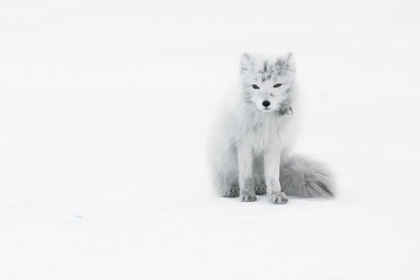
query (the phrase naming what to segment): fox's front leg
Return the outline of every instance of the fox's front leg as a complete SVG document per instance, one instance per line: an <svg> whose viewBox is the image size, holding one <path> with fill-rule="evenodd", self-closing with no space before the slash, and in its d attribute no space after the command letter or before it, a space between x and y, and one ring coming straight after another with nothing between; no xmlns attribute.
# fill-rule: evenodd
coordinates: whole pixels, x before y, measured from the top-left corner
<svg viewBox="0 0 420 280"><path fill-rule="evenodd" d="M268 192L270 202L276 204L284 204L288 202L287 196L282 192L280 182L280 172L281 150L280 145L276 146L273 146L268 149L264 156L264 169L265 179L267 187L267 194Z"/></svg>
<svg viewBox="0 0 420 280"><path fill-rule="evenodd" d="M246 202L251 202L256 200L256 196L254 187L253 170L253 153L252 148L249 144L243 143L239 143L237 146L238 159L239 175L239 179L240 193L241 201Z"/></svg>

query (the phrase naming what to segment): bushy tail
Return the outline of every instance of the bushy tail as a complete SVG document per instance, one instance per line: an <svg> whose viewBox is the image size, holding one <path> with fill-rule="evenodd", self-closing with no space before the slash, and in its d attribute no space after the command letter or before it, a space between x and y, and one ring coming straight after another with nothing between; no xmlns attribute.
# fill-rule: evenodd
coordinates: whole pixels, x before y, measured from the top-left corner
<svg viewBox="0 0 420 280"><path fill-rule="evenodd" d="M305 157L297 155L293 155L288 158L282 159L282 163L280 171L280 181L283 190L287 195L305 197L318 197L331 198L335 196L334 182L332 176L326 167L321 163Z"/></svg>

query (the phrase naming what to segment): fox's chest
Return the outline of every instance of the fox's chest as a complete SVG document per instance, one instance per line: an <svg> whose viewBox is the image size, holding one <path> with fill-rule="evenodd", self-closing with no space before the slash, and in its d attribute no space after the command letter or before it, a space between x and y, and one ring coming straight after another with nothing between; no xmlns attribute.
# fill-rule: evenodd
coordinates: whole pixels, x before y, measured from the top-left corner
<svg viewBox="0 0 420 280"><path fill-rule="evenodd" d="M282 136L286 134L282 120L278 119L272 119L266 118L268 119L263 119L256 122L249 128L247 137L250 145L251 145L256 153L261 153L267 150L268 147L272 145L281 145L282 140Z"/></svg>

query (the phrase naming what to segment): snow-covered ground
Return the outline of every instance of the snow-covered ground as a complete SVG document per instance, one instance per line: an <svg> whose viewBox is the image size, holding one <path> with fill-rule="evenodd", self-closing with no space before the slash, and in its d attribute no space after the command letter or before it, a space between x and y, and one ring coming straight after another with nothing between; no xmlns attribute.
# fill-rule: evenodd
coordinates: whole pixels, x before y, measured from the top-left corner
<svg viewBox="0 0 420 280"><path fill-rule="evenodd" d="M256 1L89 1L3 1L0 5L0 279L282 279L420 279L420 214L418 173L420 166L420 87L419 83L420 47L420 1ZM336 200L290 198L288 205L271 205L264 196L254 203L241 203L236 199L218 198L212 192L206 165L206 139L212 117L238 75L240 52L281 53L294 50L297 62L304 116L295 150L326 161L337 175L339 194Z"/></svg>

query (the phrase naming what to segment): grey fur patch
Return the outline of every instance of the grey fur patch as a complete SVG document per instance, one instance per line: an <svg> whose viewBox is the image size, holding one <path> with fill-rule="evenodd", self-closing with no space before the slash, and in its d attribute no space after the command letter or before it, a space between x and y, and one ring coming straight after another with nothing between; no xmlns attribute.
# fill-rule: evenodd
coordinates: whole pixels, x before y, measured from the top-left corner
<svg viewBox="0 0 420 280"><path fill-rule="evenodd" d="M265 184L261 183L262 184L257 184L255 187L255 193L258 195L263 195L267 194L267 188Z"/></svg>
<svg viewBox="0 0 420 280"><path fill-rule="evenodd" d="M285 108L281 107L280 108L278 114L280 116L281 116L288 114L292 114L293 116L293 112L292 107Z"/></svg>
<svg viewBox="0 0 420 280"><path fill-rule="evenodd" d="M288 70L287 64L285 60L281 58L278 58L275 63L275 71L276 75L282 75L285 70Z"/></svg>
<svg viewBox="0 0 420 280"><path fill-rule="evenodd" d="M244 202L253 202L257 200L255 193L244 193L242 194L241 195L241 201Z"/></svg>
<svg viewBox="0 0 420 280"><path fill-rule="evenodd" d="M276 204L286 204L288 201L288 199L285 193L283 192L279 192L281 193L276 193L271 195L269 199L271 203Z"/></svg>
<svg viewBox="0 0 420 280"><path fill-rule="evenodd" d="M226 191L223 196L224 197L239 197L239 187L236 185L231 185Z"/></svg>
<svg viewBox="0 0 420 280"><path fill-rule="evenodd" d="M315 184L316 184L323 190L328 194L331 196L334 196L334 194L329 190L327 186L323 185L325 184L321 182L315 182Z"/></svg>
<svg viewBox="0 0 420 280"><path fill-rule="evenodd" d="M268 61L264 61L263 63L263 67L261 71L259 72L261 75L262 82L263 82L272 78L273 75L275 75L275 72L272 66Z"/></svg>
<svg viewBox="0 0 420 280"><path fill-rule="evenodd" d="M283 116L287 114L289 114L293 115L293 111L291 105L291 99L289 94L287 97L287 98L280 106L278 114L279 116ZM288 94L288 92L285 93Z"/></svg>

